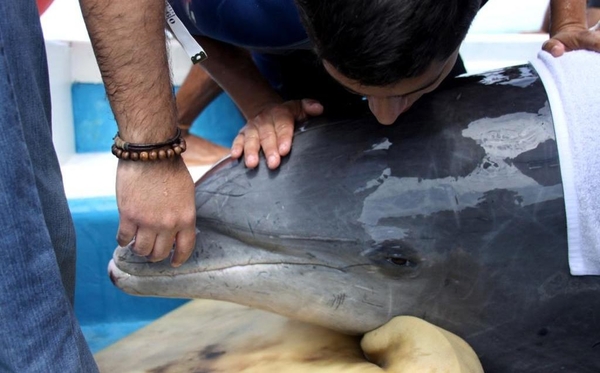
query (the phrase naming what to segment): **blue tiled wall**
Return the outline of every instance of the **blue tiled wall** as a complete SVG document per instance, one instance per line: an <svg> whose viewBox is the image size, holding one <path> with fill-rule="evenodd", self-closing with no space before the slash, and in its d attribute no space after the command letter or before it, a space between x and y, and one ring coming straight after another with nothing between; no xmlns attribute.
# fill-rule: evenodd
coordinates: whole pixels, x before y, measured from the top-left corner
<svg viewBox="0 0 600 373"><path fill-rule="evenodd" d="M112 144L112 138L117 130L116 124L102 84L74 83L72 87L73 115L75 130L76 152L80 153L108 151ZM225 147L230 147L233 139L245 121L236 106L226 94L221 94L201 113L192 126L191 132Z"/></svg>

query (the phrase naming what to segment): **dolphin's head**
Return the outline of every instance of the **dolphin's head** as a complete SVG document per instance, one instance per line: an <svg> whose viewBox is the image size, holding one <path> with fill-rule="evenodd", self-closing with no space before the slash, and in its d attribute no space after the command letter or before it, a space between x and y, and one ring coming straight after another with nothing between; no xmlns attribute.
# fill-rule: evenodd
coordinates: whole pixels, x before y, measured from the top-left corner
<svg viewBox="0 0 600 373"><path fill-rule="evenodd" d="M361 333L374 329L398 315L418 316L463 337L478 353L487 371L581 371L581 361L593 365L590 371L597 371L600 297L600 280L593 276L570 276L568 263L565 205L554 130L546 94L536 74L526 65L458 79L455 85L423 97L392 126L381 126L371 117L337 120L317 118L297 128L292 152L274 172L262 160L257 169L249 170L241 162L227 158L208 172L196 185L197 228L196 247L190 259L179 268L172 268L167 260L155 264L132 254L128 248L117 248L109 268L114 283L126 292L149 296L218 299L251 306L348 333Z"/></svg>
<svg viewBox="0 0 600 373"><path fill-rule="evenodd" d="M519 272L524 261L506 254L505 248L517 251L530 242L514 234L519 230L541 229L540 218L525 211L530 205L543 212L548 201L562 201L561 176L543 179L533 173L559 174L558 168L547 167L547 161L556 163L554 137L543 90L529 80L524 88L503 85L489 86L466 81L464 89L450 90L420 101L393 126L380 126L371 116L344 120L318 119L296 129L293 151L274 172L263 163L253 170L228 157L216 165L196 183L197 230L196 247L190 259L179 268L172 268L167 260L154 264L132 254L128 248L117 248L109 269L114 283L126 292L150 296L219 299L256 307L349 333L360 333L372 330L398 315L412 315L464 325L476 324L477 314L487 307L502 317L502 307L495 307L491 299L502 292L489 292L490 286L511 292L512 284L497 279ZM535 169L525 166L533 156L539 164ZM479 108L495 99L499 107ZM561 242L548 235L549 242Z"/></svg>
<svg viewBox="0 0 600 373"><path fill-rule="evenodd" d="M359 217L358 205L349 199L343 207L330 203L326 186L314 178L312 188L285 177L285 165L277 177L263 167L259 171L247 170L237 161L226 159L207 173L197 184L196 198L198 210L196 248L187 262L175 269L168 259L154 264L132 253L128 247L118 247L108 268L113 283L126 292L133 294L166 297L215 299L229 301L263 309L349 333L362 333L377 327L398 314L410 314L423 297L436 293L434 284L441 284L447 267L435 264L447 260L436 253L428 237L420 238L429 247L415 246L413 239L387 239L377 242L365 233L361 223L349 221L350 216ZM399 296L406 301L400 308L397 303ZM274 186L280 177L285 185Z"/></svg>
<svg viewBox="0 0 600 373"><path fill-rule="evenodd" d="M211 169L196 185L197 227L196 248L188 261L179 268L172 268L167 260L155 264L134 255L127 247L116 249L110 268L112 281L124 291L135 294L168 297L220 299L263 309L349 333L362 333L378 327L396 315L420 315L423 304L429 303L433 315L445 293L452 289L454 295L475 297L479 294L474 287L481 266L453 235L460 228L452 210L448 213L448 199L444 190L447 182L439 182L450 174L461 177L476 169L485 153L473 140L459 136L452 140L460 143L459 157L442 159L433 181L423 180L433 169L419 166L432 149L420 141L403 143L404 158L409 165L398 168L395 156L388 158L396 140L378 132L386 129L370 119L361 119L339 122L322 120L297 132L293 152L275 172L262 165L251 171L238 161L227 158ZM423 198L428 199L423 213L414 214L418 205L424 203ZM371 138L365 137L366 132L375 133ZM331 154L328 145L337 150ZM340 128L347 128L345 136Z"/></svg>

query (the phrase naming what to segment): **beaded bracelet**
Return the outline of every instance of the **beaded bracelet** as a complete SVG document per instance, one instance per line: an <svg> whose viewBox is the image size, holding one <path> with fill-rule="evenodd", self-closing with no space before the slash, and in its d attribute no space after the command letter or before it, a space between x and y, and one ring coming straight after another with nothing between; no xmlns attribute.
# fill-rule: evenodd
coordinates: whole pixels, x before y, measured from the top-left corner
<svg viewBox="0 0 600 373"><path fill-rule="evenodd" d="M186 142L181 136L181 130L178 128L175 136L164 142L152 144L140 144L127 142L121 139L118 131L114 138L113 137L114 143L111 149L113 154L119 159L137 161L137 160L146 161L150 161L166 159L172 159L177 156L178 156L186 150Z"/></svg>

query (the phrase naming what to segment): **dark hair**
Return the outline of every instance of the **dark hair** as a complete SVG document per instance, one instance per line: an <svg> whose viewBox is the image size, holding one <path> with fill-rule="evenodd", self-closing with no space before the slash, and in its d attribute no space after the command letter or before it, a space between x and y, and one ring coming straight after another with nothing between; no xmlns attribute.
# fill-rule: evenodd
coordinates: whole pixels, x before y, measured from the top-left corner
<svg viewBox="0 0 600 373"><path fill-rule="evenodd" d="M417 76L423 73L434 60L442 61L448 58L459 46L466 35L471 23L480 7L481 0L295 0L303 23L320 59L325 60L345 76L364 85L375 86L383 86L392 84L402 79Z"/></svg>

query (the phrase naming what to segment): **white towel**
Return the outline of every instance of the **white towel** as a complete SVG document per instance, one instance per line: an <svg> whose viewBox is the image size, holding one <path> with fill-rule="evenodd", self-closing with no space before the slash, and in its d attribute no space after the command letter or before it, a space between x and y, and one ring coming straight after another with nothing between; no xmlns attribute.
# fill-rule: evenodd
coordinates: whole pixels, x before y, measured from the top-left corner
<svg viewBox="0 0 600 373"><path fill-rule="evenodd" d="M552 57L549 53L541 51L535 60L531 61L542 81L548 96L554 122L563 184L567 223L569 266L572 275L600 275L600 53L585 51L577 51L569 52L558 58Z"/></svg>

